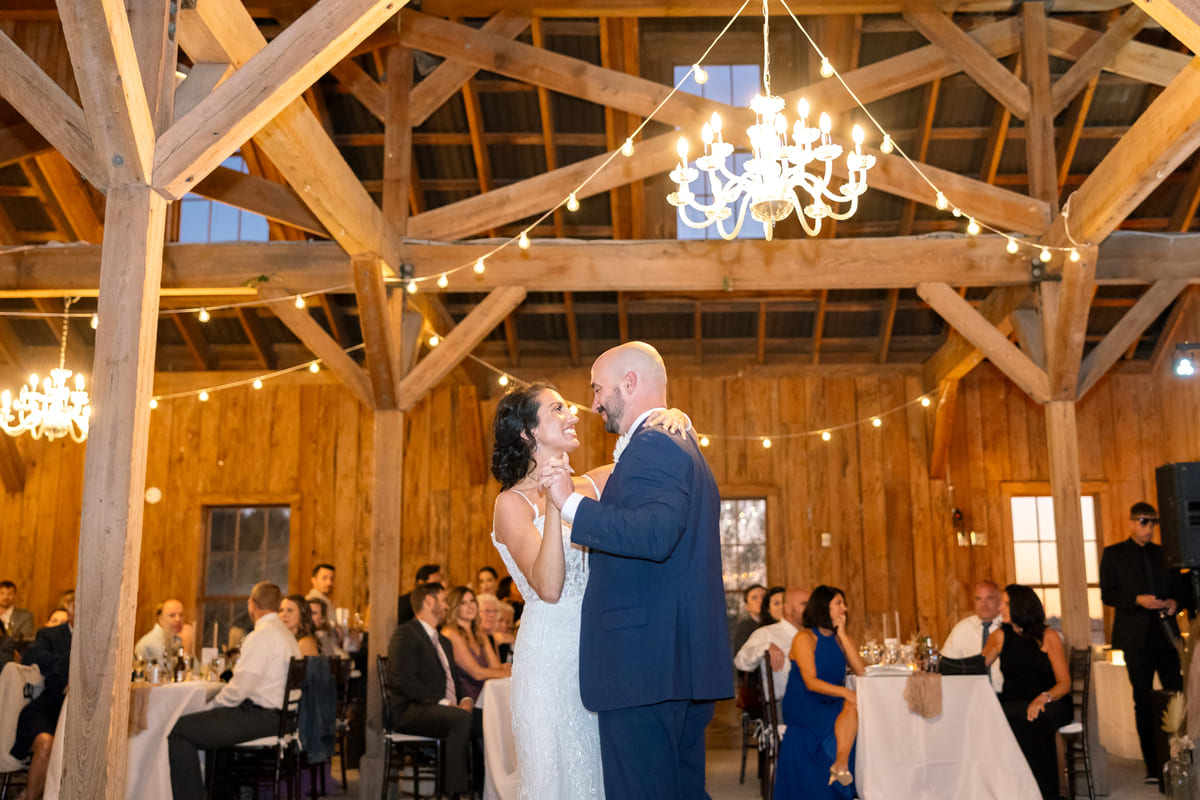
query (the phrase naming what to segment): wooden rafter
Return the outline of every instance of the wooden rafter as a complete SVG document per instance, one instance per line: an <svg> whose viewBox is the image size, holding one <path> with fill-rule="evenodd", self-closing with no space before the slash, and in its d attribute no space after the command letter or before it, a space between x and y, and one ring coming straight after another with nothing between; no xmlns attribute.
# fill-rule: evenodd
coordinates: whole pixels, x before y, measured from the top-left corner
<svg viewBox="0 0 1200 800"><path fill-rule="evenodd" d="M881 323L879 340L878 363L887 363L899 297L899 289L889 289Z"/></svg>
<svg viewBox="0 0 1200 800"><path fill-rule="evenodd" d="M291 187L257 176L224 167L217 167L191 191L197 195L265 216L268 220L303 231L326 237L330 234L321 222L308 208Z"/></svg>
<svg viewBox="0 0 1200 800"><path fill-rule="evenodd" d="M1183 291L1175 302L1156 343L1150 362L1151 372L1158 373L1167 356L1174 352L1175 339L1180 325L1189 312L1195 297L1195 291L1190 287Z"/></svg>
<svg viewBox="0 0 1200 800"><path fill-rule="evenodd" d="M916 149L916 161L925 162L927 158L933 125L936 114L938 98L941 85L941 79L935 79L926 87L923 112L918 124L918 135ZM916 211L916 203L913 199L905 203L902 213L898 231L898 235L903 236L911 235Z"/></svg>
<svg viewBox="0 0 1200 800"><path fill-rule="evenodd" d="M1057 179L1058 194L1060 195L1070 175L1070 168L1083 131L1098 82L1098 76L1092 78L1081 93L1070 103L1059 134L1056 147Z"/></svg>
<svg viewBox="0 0 1200 800"><path fill-rule="evenodd" d="M828 289L822 289L819 294L816 308L814 314L812 341L811 362L815 364L819 363L820 351L824 327L828 296Z"/></svg>
<svg viewBox="0 0 1200 800"><path fill-rule="evenodd" d="M1010 317L1018 342L1022 350L1036 364L1044 369L1046 364L1044 340L1041 322L1036 309L1023 307L1013 311Z"/></svg>
<svg viewBox="0 0 1200 800"><path fill-rule="evenodd" d="M1190 50L1194 53L1200 53L1200 0L1174 0L1154 2L1147 0L1133 0L1137 5Z"/></svg>
<svg viewBox="0 0 1200 800"><path fill-rule="evenodd" d="M201 323L191 314L171 314L172 318L178 331L183 339L196 364L197 370L211 371L217 369L217 361L203 332Z"/></svg>
<svg viewBox="0 0 1200 800"><path fill-rule="evenodd" d="M1200 156L1196 156L1180 194L1179 199L1175 204L1167 228L1170 231L1186 232L1190 230L1200 204Z"/></svg>
<svg viewBox="0 0 1200 800"><path fill-rule="evenodd" d="M50 192L61 209L76 239L96 244L101 243L103 238L103 221L97 213L90 195L79 174L62 155L54 150L38 156L34 160Z"/></svg>
<svg viewBox="0 0 1200 800"><path fill-rule="evenodd" d="M1029 176L1030 195L1043 201L1053 210L1057 210L1058 200L1057 173L1055 162L1054 129L1054 115L1051 109L1049 59L1046 43L1046 29L1045 6L1043 2L1024 2L1021 7L1023 61L1028 87L1029 103L1026 121L1026 163Z"/></svg>
<svg viewBox="0 0 1200 800"><path fill-rule="evenodd" d="M383 266L378 257L370 254L359 254L352 259L352 268L359 307L359 316L366 353L366 364L373 393L372 407L386 409L395 408L399 394L398 349L389 309L389 297L384 281Z"/></svg>
<svg viewBox="0 0 1200 800"><path fill-rule="evenodd" d="M1128 9L1068 70L1051 88L1051 108L1054 115L1058 114L1081 92L1089 85L1094 86L1094 81L1105 67L1137 34L1145 25L1148 19L1136 6Z"/></svg>
<svg viewBox="0 0 1200 800"><path fill-rule="evenodd" d="M278 359L271 339L268 334L264 323L255 307L240 307L236 309L237 317L260 363L264 369L273 370L278 367Z"/></svg>
<svg viewBox="0 0 1200 800"><path fill-rule="evenodd" d="M1138 301L1105 336L1103 340L1085 358L1079 373L1078 397L1083 397L1116 362L1131 343L1135 343L1145 330L1179 294L1187 285L1181 281L1160 281L1151 286Z"/></svg>

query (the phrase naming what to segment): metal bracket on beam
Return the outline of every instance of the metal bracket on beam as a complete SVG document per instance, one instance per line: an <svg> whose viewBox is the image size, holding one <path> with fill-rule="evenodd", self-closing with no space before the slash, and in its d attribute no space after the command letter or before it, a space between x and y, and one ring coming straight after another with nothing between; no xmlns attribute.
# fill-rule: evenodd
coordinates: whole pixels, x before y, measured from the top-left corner
<svg viewBox="0 0 1200 800"><path fill-rule="evenodd" d="M1030 282L1036 285L1045 282L1062 282L1062 277L1061 273L1050 272L1047 264L1038 259L1033 259L1030 264Z"/></svg>

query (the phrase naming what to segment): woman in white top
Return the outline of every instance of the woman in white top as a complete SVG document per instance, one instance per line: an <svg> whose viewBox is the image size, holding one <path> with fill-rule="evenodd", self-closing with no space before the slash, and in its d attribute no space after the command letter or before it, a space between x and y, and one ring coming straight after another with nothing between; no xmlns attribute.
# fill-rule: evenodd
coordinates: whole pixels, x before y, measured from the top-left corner
<svg viewBox="0 0 1200 800"><path fill-rule="evenodd" d="M493 542L526 603L514 648L512 688L512 720L522 798L567 800L604 797L598 728L595 714L584 709L579 692L579 641L581 605L587 580L586 552L570 542L569 530L539 484L541 468L551 463L566 463L567 454L579 448L575 415L560 394L547 384L537 383L510 392L499 403L494 422L495 446L491 471L504 488L495 503ZM605 465L575 480L576 491L598 499L613 465ZM650 417L648 425L669 419L668 431L683 430L687 417L676 411Z"/></svg>

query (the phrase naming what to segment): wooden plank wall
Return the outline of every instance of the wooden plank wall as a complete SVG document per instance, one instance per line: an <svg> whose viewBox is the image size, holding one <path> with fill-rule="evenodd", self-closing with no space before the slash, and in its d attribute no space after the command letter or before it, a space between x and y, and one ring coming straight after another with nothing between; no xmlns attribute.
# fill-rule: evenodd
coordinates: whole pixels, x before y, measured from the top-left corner
<svg viewBox="0 0 1200 800"><path fill-rule="evenodd" d="M797 374L681 375L672 381L671 402L691 412L696 428L714 439L706 453L725 496L768 496L770 583L808 586L826 581L846 590L857 634L879 635L880 615L898 609L905 629L944 635L955 620L969 611L972 582L983 577L1012 580L1006 490L1034 488L1048 479L1043 412L986 363L964 380L959 394L948 481L929 481L927 473L933 410L914 403L921 389L915 374L808 368ZM206 404L190 399L163 401L152 420L148 485L162 489L162 502L147 507L139 596L138 631L150 628L154 604L169 594L183 597L191 614L202 586L205 505L232 503L288 503L293 509L291 588L305 590L311 565L329 559L338 569L337 603L365 610L371 510L368 491L373 463L370 414L335 383L298 379L214 394ZM498 487L490 476L490 428L497 398L479 399L474 387L443 384L408 415L400 584L406 591L419 564L438 561L452 582L470 582L480 564L501 565L489 539L492 504ZM1153 468L1169 461L1200 460L1200 381L1183 382L1166 373L1159 375L1122 374L1105 380L1079 405L1083 479L1100 495L1101 533L1107 544L1125 537L1127 507L1138 499L1154 500ZM22 601L44 620L60 590L73 585L84 447L27 441L30 462L25 493L0 495L0 576L18 582ZM583 445L572 461L585 468L606 460L616 437L604 432L597 417L585 411L579 429ZM950 519L952 505L963 510L968 528L989 533L987 547L957 547ZM549 376L570 400L590 403L586 369ZM830 442L805 433L831 430ZM762 435L773 437L770 450L756 438L742 439ZM868 418L889 411L877 429ZM821 533L831 533L831 547L821 547Z"/></svg>

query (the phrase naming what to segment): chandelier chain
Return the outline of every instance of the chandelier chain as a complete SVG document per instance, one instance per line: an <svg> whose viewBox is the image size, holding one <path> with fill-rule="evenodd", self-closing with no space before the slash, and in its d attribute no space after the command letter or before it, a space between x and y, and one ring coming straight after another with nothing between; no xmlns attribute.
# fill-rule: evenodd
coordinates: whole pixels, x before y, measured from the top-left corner
<svg viewBox="0 0 1200 800"><path fill-rule="evenodd" d="M763 77L764 95L771 96L771 85L769 43L769 11L768 6L769 0L763 0Z"/></svg>
<svg viewBox="0 0 1200 800"><path fill-rule="evenodd" d="M70 316L69 311L70 305L77 299L68 297L64 299L64 309L62 331L60 338L60 350L59 369L65 369L65 361L67 346L67 339L69 331Z"/></svg>

